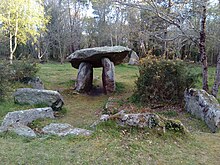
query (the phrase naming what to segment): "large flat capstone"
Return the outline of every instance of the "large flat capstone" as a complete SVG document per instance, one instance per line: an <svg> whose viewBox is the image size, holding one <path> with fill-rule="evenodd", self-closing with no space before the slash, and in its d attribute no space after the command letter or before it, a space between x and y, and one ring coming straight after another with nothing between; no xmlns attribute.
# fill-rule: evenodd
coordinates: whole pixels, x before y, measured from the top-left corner
<svg viewBox="0 0 220 165"><path fill-rule="evenodd" d="M205 91L204 90L192 89L193 88L190 89L185 91L185 106L187 111L196 117L204 121L214 134L220 127L220 106L218 102L214 96L210 95Z"/></svg>
<svg viewBox="0 0 220 165"><path fill-rule="evenodd" d="M15 102L15 103L24 104L36 105L37 104L45 104L48 106L52 107L53 110L57 110L61 109L64 103L63 98L60 94L59 92L50 90L43 90L28 88L20 88L16 90L17 91L13 94Z"/></svg>
<svg viewBox="0 0 220 165"><path fill-rule="evenodd" d="M74 68L78 69L81 62L89 62L94 67L102 67L102 63L101 60L103 58L109 58L114 64L115 65L122 63L123 59L128 55L131 50L131 49L121 46L116 46L110 47L106 46L104 47L99 47L89 48L78 50L73 53L69 56L68 55L67 59L71 64Z"/></svg>

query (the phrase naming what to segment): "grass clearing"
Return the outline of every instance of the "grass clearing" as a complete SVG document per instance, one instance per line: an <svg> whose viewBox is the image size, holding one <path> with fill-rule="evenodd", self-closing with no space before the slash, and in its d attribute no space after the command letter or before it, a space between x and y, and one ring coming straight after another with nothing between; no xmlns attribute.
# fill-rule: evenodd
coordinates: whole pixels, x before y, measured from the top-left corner
<svg viewBox="0 0 220 165"><path fill-rule="evenodd" d="M96 129L95 134L90 137L72 136L61 138L53 136L44 136L34 139L25 138L9 133L4 133L0 134L0 158L1 164L53 164L57 165L62 164L100 164L105 165L114 164L166 164L170 165L185 164L214 164L218 165L220 160L219 154L220 150L220 133L212 134L203 122L192 117L183 110L168 109L158 113L163 115L163 116L181 120L191 133L187 136L172 136L172 133L164 135L156 134L150 131L125 128L121 128L113 123L109 122L99 125ZM77 76L77 70L72 68L68 63L62 65L57 63L40 64L41 69L38 74L44 83L47 89L57 90L63 95L65 103L64 107L66 111L64 115L54 120L44 121L35 121L35 125L47 124L49 122L58 122L69 123L75 127L88 128L92 123L98 119L103 107L109 96L101 94L94 96L82 94L78 95L72 91L75 77ZM116 67L117 92L110 96L126 99L131 95L134 88L134 82L138 74L138 68L134 66L130 66L123 64ZM1 121L7 112L24 109L33 108L27 105L15 105L11 97L8 102L4 102L0 103L0 119ZM94 84L101 87L101 68L94 68ZM215 73L214 68L210 68L210 84L214 83L212 79ZM196 67L195 69L198 73L200 68ZM197 86L200 86L199 81Z"/></svg>

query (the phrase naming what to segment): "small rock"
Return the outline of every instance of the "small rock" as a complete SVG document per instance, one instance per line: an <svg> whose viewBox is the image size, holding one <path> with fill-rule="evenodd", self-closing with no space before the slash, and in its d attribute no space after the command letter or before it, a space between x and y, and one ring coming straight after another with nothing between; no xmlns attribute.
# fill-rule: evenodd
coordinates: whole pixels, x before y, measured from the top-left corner
<svg viewBox="0 0 220 165"><path fill-rule="evenodd" d="M81 135L88 136L92 134L94 132L89 130L79 128L75 128L73 129L68 133L71 135Z"/></svg>
<svg viewBox="0 0 220 165"><path fill-rule="evenodd" d="M107 121L108 120L110 116L108 115L103 115L100 117L100 121Z"/></svg>
<svg viewBox="0 0 220 165"><path fill-rule="evenodd" d="M33 78L27 83L33 87L31 88L38 89L44 89L44 85L40 78L38 77L34 78Z"/></svg>
<svg viewBox="0 0 220 165"><path fill-rule="evenodd" d="M64 123L52 123L48 125L43 128L42 131L46 134L52 134L60 136L73 135L91 135L92 133L92 131L84 129L78 128L73 128L70 124Z"/></svg>
<svg viewBox="0 0 220 165"><path fill-rule="evenodd" d="M54 116L52 108L48 107L44 108L40 108L25 110L17 111L13 112L9 112L5 117L2 123L3 128L4 127L8 127L10 126L18 123L26 126L28 124L37 119L50 118L54 118Z"/></svg>
<svg viewBox="0 0 220 165"><path fill-rule="evenodd" d="M36 137L36 135L34 131L29 127L24 125L18 124L8 127L8 131L10 131L14 132L18 135L28 137L33 137L31 138Z"/></svg>
<svg viewBox="0 0 220 165"><path fill-rule="evenodd" d="M24 104L36 105L37 104L45 104L48 106L52 107L53 110L57 110L61 109L64 103L63 98L57 91L47 90L43 90L27 88L19 88L21 89L17 89L15 93L13 94L15 103Z"/></svg>
<svg viewBox="0 0 220 165"><path fill-rule="evenodd" d="M19 123L16 123L7 127L3 126L5 127L0 127L0 133L6 132L8 131L16 133L18 135L28 137L32 137L30 138L36 137L36 135L34 131L30 128L27 126L23 125Z"/></svg>

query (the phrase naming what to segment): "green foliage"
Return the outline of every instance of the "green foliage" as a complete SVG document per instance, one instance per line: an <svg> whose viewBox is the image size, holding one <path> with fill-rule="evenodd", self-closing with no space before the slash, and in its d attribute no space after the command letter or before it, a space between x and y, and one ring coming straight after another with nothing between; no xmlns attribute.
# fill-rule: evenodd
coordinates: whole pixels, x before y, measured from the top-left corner
<svg viewBox="0 0 220 165"><path fill-rule="evenodd" d="M0 63L0 101L2 101L5 97L7 93L10 88L10 81L9 83L10 74L9 70L10 70L8 65Z"/></svg>
<svg viewBox="0 0 220 165"><path fill-rule="evenodd" d="M141 60L141 63L139 69L140 76L136 82L136 89L132 97L132 102L139 102L143 104L154 103L162 103L169 102L178 103L182 101L185 88L193 87L197 81L198 75L186 66L185 62L178 60L167 60L151 56Z"/></svg>
<svg viewBox="0 0 220 165"><path fill-rule="evenodd" d="M124 92L125 88L124 84L121 82L116 82L116 91L117 93L121 93Z"/></svg>
<svg viewBox="0 0 220 165"><path fill-rule="evenodd" d="M36 37L40 35L40 30L44 31L45 30L45 26L48 22L48 18L45 17L43 5L38 1L34 0L30 2L25 0L1 0L0 7L0 19L3 24L2 25L2 29L7 33L14 35L17 37L19 43L24 43L31 38L33 38L35 42L36 41Z"/></svg>
<svg viewBox="0 0 220 165"><path fill-rule="evenodd" d="M18 60L13 62L10 67L11 71L11 80L14 81L28 82L31 78L35 77L36 73L38 72L39 68L37 64L37 63L34 62L26 59L22 60Z"/></svg>

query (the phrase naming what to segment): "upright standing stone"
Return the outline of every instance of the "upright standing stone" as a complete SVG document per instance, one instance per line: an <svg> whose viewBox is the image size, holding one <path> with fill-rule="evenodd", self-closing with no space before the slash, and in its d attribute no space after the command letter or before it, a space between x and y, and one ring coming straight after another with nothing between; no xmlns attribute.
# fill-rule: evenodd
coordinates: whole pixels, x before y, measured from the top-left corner
<svg viewBox="0 0 220 165"><path fill-rule="evenodd" d="M91 64L90 63L82 62L79 66L78 74L77 76L77 80L75 86L75 90L79 92L86 92L90 91L92 87L93 75L93 69Z"/></svg>
<svg viewBox="0 0 220 165"><path fill-rule="evenodd" d="M107 58L103 58L102 60L103 70L102 75L103 87L104 91L106 94L114 92L116 87L115 84L115 74L114 63L112 62Z"/></svg>
<svg viewBox="0 0 220 165"><path fill-rule="evenodd" d="M138 65L139 62L139 58L136 52L134 51L133 50L130 56L129 63L127 64L132 65Z"/></svg>

